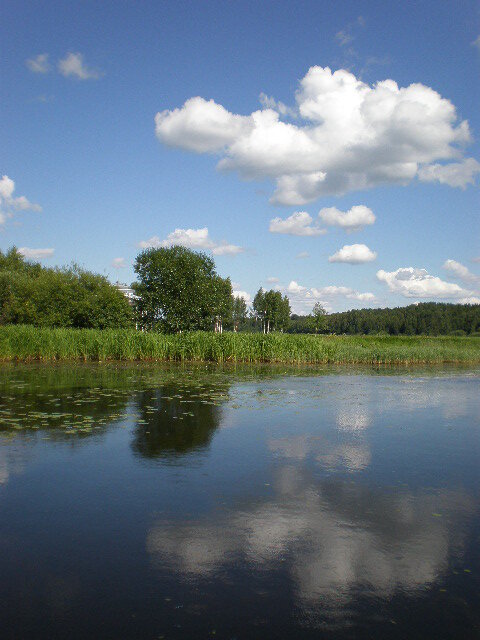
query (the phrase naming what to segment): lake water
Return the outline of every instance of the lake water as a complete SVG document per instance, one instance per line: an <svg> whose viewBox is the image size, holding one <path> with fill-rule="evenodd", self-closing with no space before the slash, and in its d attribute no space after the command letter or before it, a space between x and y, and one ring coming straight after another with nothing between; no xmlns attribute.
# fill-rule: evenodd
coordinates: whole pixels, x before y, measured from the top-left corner
<svg viewBox="0 0 480 640"><path fill-rule="evenodd" d="M472 639L480 636L480 369L323 369L112 366L12 366L0 366L0 636L6 639L180 639L325 638Z"/></svg>

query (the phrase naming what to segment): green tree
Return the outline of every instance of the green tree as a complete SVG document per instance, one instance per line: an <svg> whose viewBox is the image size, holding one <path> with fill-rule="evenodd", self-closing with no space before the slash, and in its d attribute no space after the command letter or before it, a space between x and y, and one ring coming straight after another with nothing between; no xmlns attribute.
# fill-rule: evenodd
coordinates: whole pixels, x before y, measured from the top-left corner
<svg viewBox="0 0 480 640"><path fill-rule="evenodd" d="M327 313L325 309L321 303L317 302L312 309L311 318L312 325L315 333L321 333L325 331L327 323L327 319L326 317Z"/></svg>
<svg viewBox="0 0 480 640"><path fill-rule="evenodd" d="M264 333L268 333L272 330L278 330L283 331L287 329L290 317L290 304L287 296L282 296L279 291L271 290L265 292L261 288L254 297L253 307L256 318L260 320L262 324L262 329Z"/></svg>
<svg viewBox="0 0 480 640"><path fill-rule="evenodd" d="M231 321L232 289L230 280L220 278L216 272L214 261L203 252L196 252L181 246L173 246L168 248L148 249L138 254L134 267L138 280L134 287L139 298L137 307L139 323L143 328L171 332L194 330L211 330L215 323L221 331L224 322Z"/></svg>
<svg viewBox="0 0 480 640"><path fill-rule="evenodd" d="M44 268L38 263L27 262L14 248L5 253L0 252L0 324L31 324L37 326L91 328L111 328L132 326L133 320L132 310L126 298L104 277L87 271L75 265L68 268Z"/></svg>
<svg viewBox="0 0 480 640"><path fill-rule="evenodd" d="M236 295L233 299L233 328L236 333L241 326L245 324L247 320L248 314L248 310L246 302L244 298Z"/></svg>

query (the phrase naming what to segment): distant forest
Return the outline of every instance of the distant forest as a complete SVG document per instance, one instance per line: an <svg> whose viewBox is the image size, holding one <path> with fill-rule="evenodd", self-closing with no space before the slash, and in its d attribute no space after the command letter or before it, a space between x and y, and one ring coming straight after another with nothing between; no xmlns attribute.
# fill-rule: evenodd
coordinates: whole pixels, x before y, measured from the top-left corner
<svg viewBox="0 0 480 640"><path fill-rule="evenodd" d="M480 305L455 304L437 303L432 302L415 304L404 307L377 309L363 309L329 314L326 318L325 326L322 333L348 334L375 334L382 333L392 335L465 335L480 334ZM310 316L304 316L292 315L288 332L293 333L308 333L312 331L311 327Z"/></svg>

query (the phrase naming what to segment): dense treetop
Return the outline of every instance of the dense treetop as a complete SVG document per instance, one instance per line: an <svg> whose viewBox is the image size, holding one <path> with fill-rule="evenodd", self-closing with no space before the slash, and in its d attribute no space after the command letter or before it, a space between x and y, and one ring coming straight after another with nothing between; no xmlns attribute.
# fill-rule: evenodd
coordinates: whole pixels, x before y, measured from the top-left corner
<svg viewBox="0 0 480 640"><path fill-rule="evenodd" d="M89 272L75 265L67 268L46 268L37 263L29 262L13 247L6 253L0 252L0 324L29 324L37 326L93 328L106 328L127 327L133 325L133 312L126 298L103 276Z"/></svg>
<svg viewBox="0 0 480 640"><path fill-rule="evenodd" d="M134 268L139 280L134 286L138 298L138 317L142 328L173 332L195 330L212 330L215 324L220 327L223 322L231 320L233 302L230 278L223 279L216 273L214 261L203 252L196 252L180 246L173 246L168 248L153 248L142 251L137 257Z"/></svg>

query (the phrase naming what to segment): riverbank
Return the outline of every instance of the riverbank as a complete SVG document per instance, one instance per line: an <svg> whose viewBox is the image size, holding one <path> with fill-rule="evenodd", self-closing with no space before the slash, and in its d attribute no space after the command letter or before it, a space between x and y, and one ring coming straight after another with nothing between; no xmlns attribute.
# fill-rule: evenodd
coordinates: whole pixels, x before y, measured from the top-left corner
<svg viewBox="0 0 480 640"><path fill-rule="evenodd" d="M480 363L480 339L473 337L439 336L356 336L271 334L249 333L225 333L221 335L207 332L199 332L171 335L138 332L131 330L51 329L17 325L0 327L0 361L92 361L164 361L272 363L325 364L401 364Z"/></svg>

